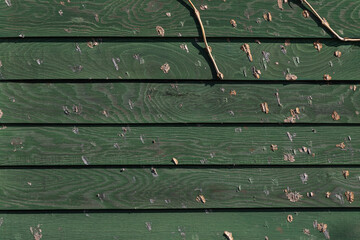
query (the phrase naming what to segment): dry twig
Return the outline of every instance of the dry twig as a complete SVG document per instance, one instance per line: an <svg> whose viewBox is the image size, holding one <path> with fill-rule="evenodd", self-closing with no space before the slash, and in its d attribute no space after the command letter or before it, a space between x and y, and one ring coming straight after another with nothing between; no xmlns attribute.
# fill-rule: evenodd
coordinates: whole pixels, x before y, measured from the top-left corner
<svg viewBox="0 0 360 240"><path fill-rule="evenodd" d="M351 41L355 42L356 41L360 41L360 39L356 39L352 38L342 37L334 30L330 27L330 25L327 20L319 15L318 13L307 0L299 0L302 2L300 3L305 3L311 10L314 14L328 30L332 32L339 40L344 41Z"/></svg>
<svg viewBox="0 0 360 240"><path fill-rule="evenodd" d="M203 38L208 54L212 61L216 71L217 75L218 78L222 80L224 77L223 73L220 72L213 56L212 55L212 50L210 46L208 45L206 36L205 31L200 15L200 13L192 2L191 0L188 0L192 7L194 11L200 25L202 32Z"/></svg>

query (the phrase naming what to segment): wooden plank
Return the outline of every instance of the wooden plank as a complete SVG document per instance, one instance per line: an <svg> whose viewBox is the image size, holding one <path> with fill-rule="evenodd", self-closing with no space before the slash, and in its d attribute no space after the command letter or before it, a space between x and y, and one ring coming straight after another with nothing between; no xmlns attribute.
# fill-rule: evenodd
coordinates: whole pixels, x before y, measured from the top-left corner
<svg viewBox="0 0 360 240"><path fill-rule="evenodd" d="M155 1L149 0L135 1L99 0L85 1L81 0L41 2L33 0L7 0L0 5L1 37L17 37L21 35L26 37L49 36L65 36L69 37L80 36L143 36L152 37L157 36L156 26L162 26L165 30L165 36L184 36L197 37L199 33L194 14L187 1L169 1L163 0ZM201 11L202 19L208 36L265 37L317 37L330 38L333 36L326 32L312 14L310 18L303 18L302 13L304 7L296 1L285 4L282 12L277 5L277 1L268 0L256 1L249 1L227 0L226 2L218 1L194 2L199 9L201 5L207 6L207 10ZM358 10L360 6L359 1L347 0L329 0L325 1L312 1L311 3L321 16L326 18L334 29L348 37L360 37L360 31ZM269 11L272 15L272 22L266 22L262 15ZM237 21L237 27L233 28L230 22L231 18Z"/></svg>
<svg viewBox="0 0 360 240"><path fill-rule="evenodd" d="M360 127L332 126L259 126L238 124L234 126L230 125L216 126L131 126L101 127L91 126L60 126L56 127L46 126L22 127L10 126L0 131L0 165L5 166L24 165L28 166L57 165L84 165L81 159L84 155L90 165L174 165L171 158L176 157L179 165L207 164L216 165L267 165L303 165L307 164L318 165L347 165L360 164L360 138ZM291 153L295 156L295 162L284 161L284 155ZM278 150L271 151L271 144L277 145ZM343 142L345 146L344 149L335 146Z"/></svg>
<svg viewBox="0 0 360 240"><path fill-rule="evenodd" d="M154 170L150 168L91 168L86 166L76 169L70 168L58 169L50 168L34 169L0 169L0 210L79 209L122 209L207 208L258 208L291 207L296 208L309 207L313 208L322 207L344 207L348 208L359 207L360 185L359 187L360 168L356 167L342 168L253 168L231 169L183 168L158 168ZM288 188L291 193L299 192L303 196L298 202L291 202L284 190ZM353 192L356 200L350 204L345 195L347 191ZM200 194L205 197L206 203L197 202L196 198ZM350 175L345 180L342 170L348 170ZM307 192L313 192L314 197L306 197ZM331 192L330 198L325 198L326 192Z"/></svg>
<svg viewBox="0 0 360 240"><path fill-rule="evenodd" d="M172 79L203 80L216 79L216 75L213 71L213 66L203 48L204 44L193 39L160 39L156 42L152 39L95 39L99 44L91 48L86 45L92 39L51 39L22 39L10 41L6 40L0 41L0 58L2 65L0 69L0 78L4 80L55 79L144 79L168 80ZM210 41L216 61L224 75L224 80L257 80L253 75L252 67L261 70L260 80L284 80L287 73L295 74L299 80L323 80L324 74L329 74L333 80L359 80L360 70L355 63L360 55L360 46L355 43L341 43L329 40L322 40L323 48L319 53L314 47L314 40L292 40L289 46L285 46L284 40L262 40L261 44L256 43L254 39L229 39L230 43L215 39ZM250 62L246 54L240 48L245 43L249 44L254 62ZM166 63L171 67L168 73L164 73L160 67ZM341 58L336 58L333 53L338 50L342 52Z"/></svg>
<svg viewBox="0 0 360 240"><path fill-rule="evenodd" d="M300 112L295 118L296 123L360 123L358 103L360 96L358 87L355 92L346 84L329 85L311 84L237 84L181 83L177 84L173 83L77 83L73 84L65 83L48 84L44 83L16 83L2 82L0 86L0 108L2 112L0 123L129 123L219 123L224 122L241 123L282 123L292 117L290 110L298 107ZM269 110L269 114L263 113L260 104L267 102ZM333 120L332 115L335 110L341 117L338 121ZM279 106L275 93L278 92L282 106Z"/></svg>
<svg viewBox="0 0 360 240"><path fill-rule="evenodd" d="M156 212L146 213L94 213L90 212L80 213L34 213L28 214L24 213L4 214L0 213L1 224L0 231L3 240L18 239L33 239L30 229L37 230L41 229L42 239L67 239L70 235L73 240L90 239L99 236L104 239L182 239L186 238L195 239L226 239L222 236L224 231L232 232L234 239L264 239L266 235L270 239L326 239L324 235L312 226L315 221L328 224L327 231L331 239L343 239L354 240L358 239L360 226L358 219L358 211L350 212L346 211L326 212L309 211L303 212L287 212L283 211L267 212L213 212L180 212L160 213ZM292 215L294 220L290 224L287 220L287 215ZM304 229L309 229L310 235L304 234Z"/></svg>

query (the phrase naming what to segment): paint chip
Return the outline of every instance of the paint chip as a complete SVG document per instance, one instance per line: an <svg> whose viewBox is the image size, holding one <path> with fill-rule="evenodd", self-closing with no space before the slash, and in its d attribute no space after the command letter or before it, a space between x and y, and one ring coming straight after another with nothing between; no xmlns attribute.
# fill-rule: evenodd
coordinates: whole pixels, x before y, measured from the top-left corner
<svg viewBox="0 0 360 240"><path fill-rule="evenodd" d="M285 162L286 161L291 162L295 162L295 159L293 155L291 154L284 154L283 158Z"/></svg>
<svg viewBox="0 0 360 240"><path fill-rule="evenodd" d="M334 56L340 58L342 54L342 52L338 50L334 52Z"/></svg>
<svg viewBox="0 0 360 240"><path fill-rule="evenodd" d="M325 81L329 81L333 79L332 78L329 74L324 74L323 78Z"/></svg>
<svg viewBox="0 0 360 240"><path fill-rule="evenodd" d="M34 238L34 240L40 240L42 237L42 230L40 228L40 224L39 224L35 227L30 227L30 231Z"/></svg>
<svg viewBox="0 0 360 240"><path fill-rule="evenodd" d="M176 165L178 165L178 161L174 156L172 159L172 162Z"/></svg>
<svg viewBox="0 0 360 240"><path fill-rule="evenodd" d="M170 69L170 65L167 63L166 63L162 65L160 69L166 74L168 73Z"/></svg>
<svg viewBox="0 0 360 240"><path fill-rule="evenodd" d="M318 52L320 52L322 48L322 45L318 39L317 41L313 43L313 44L316 50L317 48Z"/></svg>
<svg viewBox="0 0 360 240"><path fill-rule="evenodd" d="M269 110L267 102L264 102L260 104L262 112L266 113L267 115L269 112Z"/></svg>
<svg viewBox="0 0 360 240"><path fill-rule="evenodd" d="M231 90L230 93L230 95L235 96L237 95L235 94L237 94L235 90Z"/></svg>
<svg viewBox="0 0 360 240"><path fill-rule="evenodd" d="M253 59L250 48L249 44L246 43L241 46L241 50L245 52L247 55L250 62L254 61L253 60Z"/></svg>
<svg viewBox="0 0 360 240"><path fill-rule="evenodd" d="M286 189L284 191L286 195L286 196L289 200L291 202L296 202L298 201L303 197L300 193L295 191L296 192L291 192Z"/></svg>
<svg viewBox="0 0 360 240"><path fill-rule="evenodd" d="M291 81L289 80L293 81L297 80L297 76L293 74L286 74L285 79L289 81Z"/></svg>
<svg viewBox="0 0 360 240"><path fill-rule="evenodd" d="M345 179L347 179L349 176L349 171L347 170L343 170L342 173Z"/></svg>
<svg viewBox="0 0 360 240"><path fill-rule="evenodd" d="M272 143L270 147L273 152L276 152L274 151L278 150L278 146L273 144Z"/></svg>
<svg viewBox="0 0 360 240"><path fill-rule="evenodd" d="M1 119L3 115L3 112L0 108L0 119Z"/></svg>
<svg viewBox="0 0 360 240"><path fill-rule="evenodd" d="M261 72L258 68L257 70L254 66L252 68L253 76L258 79L260 78Z"/></svg>
<svg viewBox="0 0 360 240"><path fill-rule="evenodd" d="M200 5L200 10L207 10L208 9L208 5Z"/></svg>
<svg viewBox="0 0 360 240"><path fill-rule="evenodd" d="M293 220L293 216L292 215L288 215L287 218L287 220L290 224Z"/></svg>
<svg viewBox="0 0 360 240"><path fill-rule="evenodd" d="M303 229L303 233L309 236L310 236L310 230L308 229Z"/></svg>
<svg viewBox="0 0 360 240"><path fill-rule="evenodd" d="M345 194L346 197L350 204L351 203L354 201L354 192L348 191L346 191Z"/></svg>
<svg viewBox="0 0 360 240"><path fill-rule="evenodd" d="M335 111L333 111L332 116L333 120L336 121L340 120L340 115Z"/></svg>
<svg viewBox="0 0 360 240"><path fill-rule="evenodd" d="M203 195L199 195L196 197L196 201L200 203L201 202L202 203L206 203L206 200L204 196Z"/></svg>
<svg viewBox="0 0 360 240"><path fill-rule="evenodd" d="M237 24L235 20L233 18L232 20L231 18L230 23L235 29L237 26Z"/></svg>
<svg viewBox="0 0 360 240"><path fill-rule="evenodd" d="M344 149L345 147L345 146L344 142L339 143L341 144L336 144L336 147L340 147L338 148Z"/></svg>
<svg viewBox="0 0 360 240"><path fill-rule="evenodd" d="M158 34L158 35L163 37L165 33L165 30L160 26L156 26L156 30Z"/></svg>
<svg viewBox="0 0 360 240"><path fill-rule="evenodd" d="M309 18L310 17L310 13L306 10L303 10L302 15L304 18Z"/></svg>
<svg viewBox="0 0 360 240"><path fill-rule="evenodd" d="M264 17L265 21L272 21L272 16L270 12L267 12L263 14L263 19Z"/></svg>
<svg viewBox="0 0 360 240"><path fill-rule="evenodd" d="M326 198L330 198L331 192L326 192L325 196Z"/></svg>
<svg viewBox="0 0 360 240"><path fill-rule="evenodd" d="M232 233L228 231L224 231L224 234L228 240L234 240Z"/></svg>

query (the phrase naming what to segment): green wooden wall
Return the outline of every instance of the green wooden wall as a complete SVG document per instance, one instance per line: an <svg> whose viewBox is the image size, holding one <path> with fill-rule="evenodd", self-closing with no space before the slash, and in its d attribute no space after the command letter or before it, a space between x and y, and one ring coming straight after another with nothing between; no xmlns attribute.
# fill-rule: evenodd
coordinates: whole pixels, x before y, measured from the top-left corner
<svg viewBox="0 0 360 240"><path fill-rule="evenodd" d="M360 231L360 79L360 42L341 42L322 26L312 13L307 19L302 14L307 8L298 0L288 0L281 11L276 0L193 0L200 12L209 43L224 80L218 80L213 65L204 48L200 27L187 0L50 0L3 0L0 6L0 240L12 240L165 239L228 239L223 232L231 232L234 239L350 239L359 239ZM308 0L341 36L360 38L360 0ZM253 61L240 48L245 43L250 45ZM270 11L273 21L266 21L262 16ZM297 81L287 81L287 74L297 75ZM159 36L156 29L159 25L165 30L164 36ZM166 74L160 67L169 63L170 69ZM254 76L253 68L261 71L260 79ZM313 45L318 41L323 45L319 52ZM329 74L332 79L325 82L324 74ZM268 107L268 114L261 107L265 102ZM335 57L335 51L341 51L341 57ZM236 20L236 28L229 23Z"/></svg>

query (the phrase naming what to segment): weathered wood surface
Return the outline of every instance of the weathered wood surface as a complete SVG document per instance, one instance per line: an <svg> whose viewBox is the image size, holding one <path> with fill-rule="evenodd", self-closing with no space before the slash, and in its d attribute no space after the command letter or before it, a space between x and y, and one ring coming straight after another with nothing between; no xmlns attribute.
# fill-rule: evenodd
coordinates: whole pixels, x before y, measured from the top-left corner
<svg viewBox="0 0 360 240"><path fill-rule="evenodd" d="M18 127L10 126L0 131L0 166L14 166L18 165L29 166L56 165L83 165L82 156L85 156L90 165L164 165L173 166L172 158L176 157L179 165L198 165L203 164L210 165L316 165L347 165L360 164L360 127L332 126L256 126L240 124L233 126L169 126L118 126L114 127L64 126L53 127L49 126ZM284 155L292 153L295 158L295 162L284 161ZM271 144L277 145L278 150L271 151ZM345 144L344 150L336 146L342 142Z"/></svg>
<svg viewBox="0 0 360 240"><path fill-rule="evenodd" d="M316 219L318 223L327 223L327 230L331 239L338 239L357 240L360 233L360 225L358 219L359 212L338 211L332 212L301 211L293 212L278 211L272 212L208 212L165 212L159 213L155 212L147 213L95 213L91 212L77 213L38 213L24 214L18 213L8 214L0 213L1 224L0 231L3 240L22 239L34 240L32 233L31 235L30 226L34 230L41 230L42 239L67 239L71 236L73 240L88 239L93 239L99 236L103 239L189 239L207 239L222 240L226 239L223 235L224 231L232 232L234 239L252 239L256 240L264 239L266 235L270 239L326 239L323 233L314 228L313 224ZM287 215L292 215L294 219L290 224L287 220ZM304 234L304 229L309 229L310 235Z"/></svg>
<svg viewBox="0 0 360 240"><path fill-rule="evenodd" d="M216 79L212 65L204 48L204 44L193 39L160 39L156 41L152 39L94 39L89 38L73 39L50 39L22 39L10 41L6 40L0 41L0 58L1 62L0 79L5 80L28 80L45 79L50 81L54 79L146 79L167 80L171 79L204 80ZM291 40L289 46L285 46L285 40L262 40L261 44L256 43L254 39L229 39L230 43L220 39L208 40L220 69L224 74L224 80L243 80L258 81L253 75L252 67L261 70L260 80L284 80L287 73L295 74L299 80L323 80L324 74L329 74L333 80L359 80L360 70L355 63L360 58L360 44L354 43L344 43L328 40L321 40L323 47L319 53L314 47L314 40ZM253 59L251 63L246 54L240 48L245 43L249 43ZM165 73L161 70L161 66L166 63L170 65L169 73ZM99 44L91 48L86 45L88 41L95 41ZM341 58L336 58L333 53L338 50L342 52ZM281 50L281 45L287 50Z"/></svg>
<svg viewBox="0 0 360 240"><path fill-rule="evenodd" d="M254 168L232 169L180 168L158 168L154 171L149 168L138 169L128 168L91 168L86 166L76 169L69 168L59 169L48 168L36 169L0 169L0 210L77 209L159 209L182 208L278 208L291 207L295 208L310 207L342 207L347 208L360 207L360 188L359 184L360 168L350 167L345 169L341 168ZM298 192L303 196L298 202L291 202L283 190L288 188L292 192ZM345 196L346 190L354 193L355 199L354 203L349 203ZM206 203L195 201L199 193L205 197ZM350 175L346 180L343 175L343 170L348 170ZM314 197L306 197L307 192L314 192ZM325 192L331 192L330 198L325 197ZM307 178L300 178L306 172Z"/></svg>
<svg viewBox="0 0 360 240"><path fill-rule="evenodd" d="M360 109L358 104L360 100L359 87L355 91L351 90L349 84L328 85L324 84L234 84L188 83L107 83L102 83L7 83L0 83L0 108L2 112L1 124L11 123L150 123L220 123L224 122L241 123L282 123L292 115L290 110L298 107L300 112L295 119L296 123L360 123L359 113ZM260 103L268 102L269 114L263 113ZM334 110L340 115L340 120L336 121L331 117ZM279 106L275 95L278 91L282 106ZM236 91L236 95L231 95L232 90Z"/></svg>
<svg viewBox="0 0 360 240"><path fill-rule="evenodd" d="M157 37L156 26L162 26L165 30L165 36L187 36L194 37L199 36L198 26L192 9L186 0L171 1L161 0L157 1L149 0L134 1L126 0L110 0L82 1L78 0L64 1L37 1L7 0L0 5L1 37L17 37L21 35L27 37L52 36L138 36ZM297 0L293 0L288 4L284 4L282 12L278 7L277 1L267 0L258 1L254 0L250 1L229 0L225 1L193 1L199 10L201 5L207 6L207 10L200 11L208 36L265 37L291 37L304 38L308 37L325 38L333 38L331 34L327 33L315 17L303 18L302 13L304 7ZM330 0L328 1L311 1L311 3L321 16L326 18L335 30L349 37L360 37L360 18L358 12L360 5L359 1L349 0ZM266 22L263 17L265 12L270 12L272 16L272 22ZM237 22L237 27L233 28L230 22L231 18Z"/></svg>

